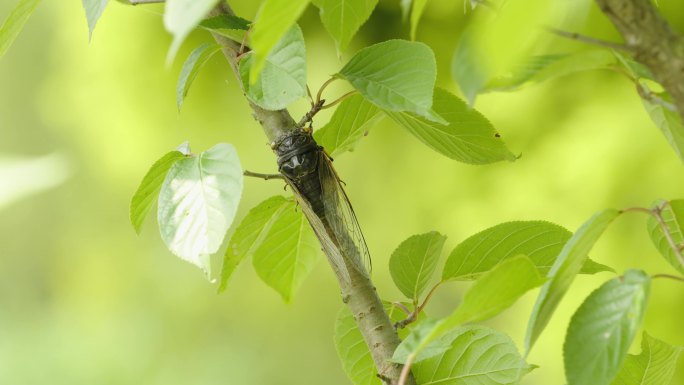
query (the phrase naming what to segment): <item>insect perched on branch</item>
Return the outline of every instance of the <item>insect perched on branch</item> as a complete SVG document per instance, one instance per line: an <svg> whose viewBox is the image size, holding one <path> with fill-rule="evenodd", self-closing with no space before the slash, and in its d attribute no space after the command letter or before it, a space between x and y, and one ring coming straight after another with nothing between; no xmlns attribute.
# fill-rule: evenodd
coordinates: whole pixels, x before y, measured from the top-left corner
<svg viewBox="0 0 684 385"><path fill-rule="evenodd" d="M340 180L332 164L332 160L325 151L313 138L311 129L299 128L280 138L271 145L276 154L279 170L290 187L320 242L323 249L340 281L348 284L350 280L349 270L354 269L366 277L370 268L370 255L355 214Z"/></svg>

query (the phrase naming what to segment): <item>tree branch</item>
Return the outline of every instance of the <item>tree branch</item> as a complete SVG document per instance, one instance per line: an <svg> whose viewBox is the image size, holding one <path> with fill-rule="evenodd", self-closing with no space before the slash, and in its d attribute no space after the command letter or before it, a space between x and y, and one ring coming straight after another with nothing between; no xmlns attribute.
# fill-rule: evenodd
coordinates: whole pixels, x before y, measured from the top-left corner
<svg viewBox="0 0 684 385"><path fill-rule="evenodd" d="M402 372L402 365L389 362L400 340L389 318L370 278L353 268L349 268L349 284L340 281L341 292L343 300L351 311L359 329L371 353L377 370L381 378L388 384L396 384ZM261 108L253 103L248 101L253 113L254 118L260 123L266 135L271 142L288 133L298 128L296 123L287 110L269 111ZM240 45L233 41L216 33L212 33L213 37L223 48L223 53L240 83L239 60ZM235 15L227 2L221 1L217 7L211 12L210 17L222 14ZM415 382L410 374L405 374L407 385L414 385Z"/></svg>
<svg viewBox="0 0 684 385"><path fill-rule="evenodd" d="M677 110L680 116L684 122L684 38L673 30L666 20L659 13L650 0L595 0L601 10L612 22L623 37L626 45L632 50L634 59L648 67L658 81L672 97Z"/></svg>

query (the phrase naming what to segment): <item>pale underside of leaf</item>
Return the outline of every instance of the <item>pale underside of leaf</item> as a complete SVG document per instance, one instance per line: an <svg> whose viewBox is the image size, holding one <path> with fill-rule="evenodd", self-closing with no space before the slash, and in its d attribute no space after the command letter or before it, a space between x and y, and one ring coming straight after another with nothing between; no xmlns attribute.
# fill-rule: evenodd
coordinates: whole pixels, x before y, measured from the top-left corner
<svg viewBox="0 0 684 385"><path fill-rule="evenodd" d="M243 182L242 170L234 147L229 144L219 144L195 157L181 159L173 165L167 175L159 195L158 212L158 220L162 237L168 248L179 257L196 265L209 274L209 255L216 252L220 246L226 233L234 218L241 195Z"/></svg>

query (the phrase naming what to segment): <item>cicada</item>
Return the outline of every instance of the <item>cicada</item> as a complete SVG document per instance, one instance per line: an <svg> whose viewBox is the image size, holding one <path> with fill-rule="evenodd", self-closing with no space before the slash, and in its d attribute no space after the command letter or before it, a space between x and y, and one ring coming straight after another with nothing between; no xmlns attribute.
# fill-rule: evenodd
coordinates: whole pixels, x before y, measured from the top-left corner
<svg viewBox="0 0 684 385"><path fill-rule="evenodd" d="M323 250L341 281L349 283L350 278L349 269L354 269L366 277L370 268L370 255L356 216L340 180L332 164L332 160L322 147L318 145L311 134L311 130L301 128L293 131L275 141L272 145L277 157L279 171L292 190L302 211L307 218L320 242Z"/></svg>

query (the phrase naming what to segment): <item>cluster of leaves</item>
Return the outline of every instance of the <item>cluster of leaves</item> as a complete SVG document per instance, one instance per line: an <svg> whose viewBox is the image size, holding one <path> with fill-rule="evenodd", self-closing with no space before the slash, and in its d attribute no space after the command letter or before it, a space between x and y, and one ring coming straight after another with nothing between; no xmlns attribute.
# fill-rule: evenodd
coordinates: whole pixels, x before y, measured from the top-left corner
<svg viewBox="0 0 684 385"><path fill-rule="evenodd" d="M556 224L540 221L504 223L485 230L465 240L452 251L445 261L440 281L423 297L438 264L445 237L436 232L412 236L398 246L390 260L392 279L411 304L395 302L391 314L399 327L409 325L410 332L394 353L393 361L413 366L412 371L418 383L513 384L536 366L525 363L525 358L543 330L577 274L613 270L588 259L587 254L608 226L623 212L640 211L650 213L647 228L653 242L662 255L680 272L684 271L681 255L684 220L684 200L654 202L653 209L604 210L591 217L574 234ZM642 322L649 296L651 277L639 270L628 270L622 275L606 282L588 296L572 317L563 347L567 384L627 385L636 384L667 384L671 380L681 348L669 345L644 333L640 356L626 354ZM346 372L355 384L380 384L374 376L371 354L361 343L361 336L350 321L348 310L341 310L335 330L337 349ZM525 354L521 355L509 337L493 329L474 324L499 314L527 292L541 285L541 289L529 320L525 344ZM421 315L434 290L443 283L452 280L475 280L456 309L443 319L432 319Z"/></svg>

